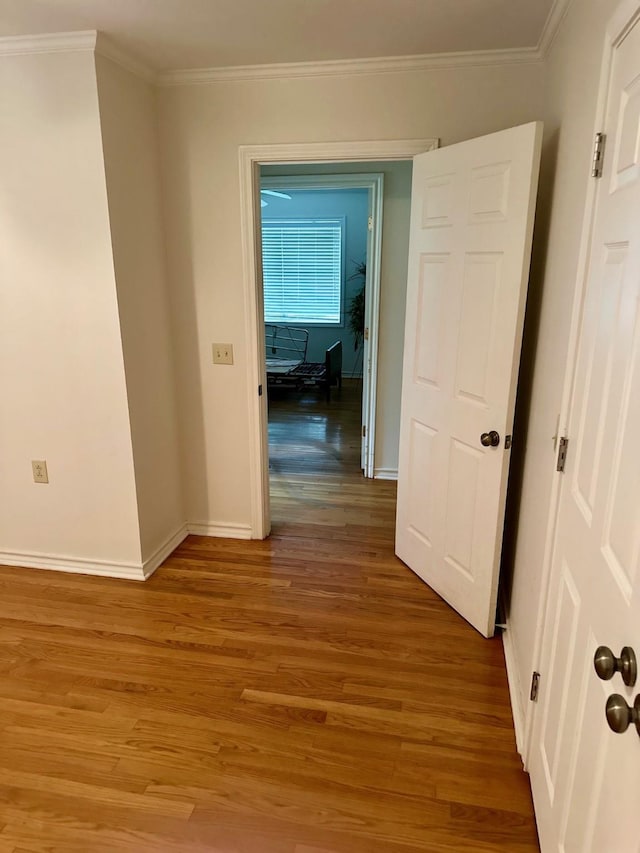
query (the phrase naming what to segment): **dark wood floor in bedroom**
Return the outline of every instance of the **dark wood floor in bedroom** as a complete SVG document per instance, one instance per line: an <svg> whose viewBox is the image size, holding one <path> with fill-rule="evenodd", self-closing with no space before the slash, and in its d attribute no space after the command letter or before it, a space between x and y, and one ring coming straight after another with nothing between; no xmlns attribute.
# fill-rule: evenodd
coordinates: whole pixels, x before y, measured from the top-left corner
<svg viewBox="0 0 640 853"><path fill-rule="evenodd" d="M347 388L328 405L316 394L270 400L273 536L263 543L189 537L146 584L10 568L0 569L0 853L71 851L79 853L223 851L227 853L440 853L538 850L528 783L516 753L501 643L482 639L393 556L394 483L364 480L359 473L358 388Z"/></svg>

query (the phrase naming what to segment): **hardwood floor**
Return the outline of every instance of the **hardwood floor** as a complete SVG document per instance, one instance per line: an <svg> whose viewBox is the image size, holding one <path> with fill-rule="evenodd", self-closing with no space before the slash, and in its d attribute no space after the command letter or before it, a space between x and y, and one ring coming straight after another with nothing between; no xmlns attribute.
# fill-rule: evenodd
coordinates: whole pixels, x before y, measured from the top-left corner
<svg viewBox="0 0 640 853"><path fill-rule="evenodd" d="M303 419L295 418L291 399L270 402L272 450L273 537L263 543L189 537L146 584L12 568L0 569L0 853L146 851L252 853L385 853L538 850L528 784L515 750L501 642L483 640L393 556L394 483L364 480L360 477L357 400L347 390L328 406L315 394L303 399Z"/></svg>

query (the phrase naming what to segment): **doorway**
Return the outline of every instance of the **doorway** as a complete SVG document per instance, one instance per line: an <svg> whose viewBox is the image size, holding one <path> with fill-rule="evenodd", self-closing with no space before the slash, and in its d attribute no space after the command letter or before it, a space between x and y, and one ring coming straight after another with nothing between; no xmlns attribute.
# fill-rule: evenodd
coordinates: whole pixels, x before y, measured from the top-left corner
<svg viewBox="0 0 640 853"><path fill-rule="evenodd" d="M249 308L247 338L249 345L248 369L250 402L251 453L249 461L252 480L252 535L256 538L265 538L270 531L267 416L264 322L262 282L260 219L260 166L287 164L287 169L292 166L311 163L322 164L329 171L336 168L336 162L359 164L360 170L372 170L372 162L411 161L415 154L437 147L437 139L391 142L339 143L288 145L245 146L240 149L245 297ZM372 357L378 355L378 341L372 338L373 328L370 332ZM399 313L403 327L404 319L404 303L402 298ZM384 478L387 473L383 470L373 471L375 477ZM397 344L402 351L401 332ZM400 382L398 377L396 384L398 395ZM386 410L393 412L394 406L390 405Z"/></svg>
<svg viewBox="0 0 640 853"><path fill-rule="evenodd" d="M362 450L355 464L368 477L373 477L377 362L371 344L377 341L382 222L383 174L318 173L312 164L293 174L288 166L261 167L262 249L266 371L270 423L284 402L294 414L298 400L300 417L309 417L315 408L334 403L343 390L357 391L361 398L357 435ZM275 438L271 429L271 445Z"/></svg>
<svg viewBox="0 0 640 853"><path fill-rule="evenodd" d="M373 466L367 438L369 419L375 416L374 373L367 374L367 393L363 394L363 364L370 364L368 323L365 318L378 303L383 174L318 174L312 165L302 168L305 174L291 174L289 166L261 167L262 252L271 508L274 526L308 514L317 506L325 507L324 501L317 502L315 484L333 477L369 476ZM285 495L293 495L294 501L281 505ZM374 235L374 219L380 224Z"/></svg>

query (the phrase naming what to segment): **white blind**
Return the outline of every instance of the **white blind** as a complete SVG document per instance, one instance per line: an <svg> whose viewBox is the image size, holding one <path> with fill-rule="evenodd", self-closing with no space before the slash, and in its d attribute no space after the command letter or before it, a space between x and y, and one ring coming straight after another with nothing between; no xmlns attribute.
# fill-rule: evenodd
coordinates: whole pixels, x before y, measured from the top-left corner
<svg viewBox="0 0 640 853"><path fill-rule="evenodd" d="M339 219L307 220L263 220L262 227L263 274L264 294L264 314L266 322L282 322L312 324L340 324L341 318L343 220Z"/></svg>

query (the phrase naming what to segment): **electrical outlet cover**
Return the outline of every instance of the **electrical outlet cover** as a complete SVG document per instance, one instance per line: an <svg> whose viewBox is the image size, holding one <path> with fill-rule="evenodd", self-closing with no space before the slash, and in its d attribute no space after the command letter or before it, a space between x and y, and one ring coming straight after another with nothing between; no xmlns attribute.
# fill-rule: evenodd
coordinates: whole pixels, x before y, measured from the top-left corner
<svg viewBox="0 0 640 853"><path fill-rule="evenodd" d="M35 483L40 483L47 484L49 481L48 477L47 464L45 460L32 460L32 465L33 479Z"/></svg>

